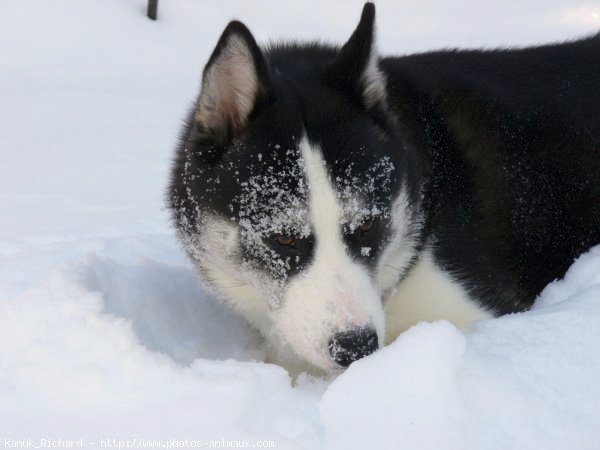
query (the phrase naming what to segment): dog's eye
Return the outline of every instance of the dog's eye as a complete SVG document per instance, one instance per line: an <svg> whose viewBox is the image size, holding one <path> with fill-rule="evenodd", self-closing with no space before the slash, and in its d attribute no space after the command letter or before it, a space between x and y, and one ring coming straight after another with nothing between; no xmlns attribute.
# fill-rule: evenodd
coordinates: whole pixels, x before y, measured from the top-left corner
<svg viewBox="0 0 600 450"><path fill-rule="evenodd" d="M276 237L276 240L279 245L287 247L293 247L297 239L293 236L287 236L281 235Z"/></svg>
<svg viewBox="0 0 600 450"><path fill-rule="evenodd" d="M370 231L373 228L374 224L374 220L371 219L366 221L360 226L361 233L366 233Z"/></svg>

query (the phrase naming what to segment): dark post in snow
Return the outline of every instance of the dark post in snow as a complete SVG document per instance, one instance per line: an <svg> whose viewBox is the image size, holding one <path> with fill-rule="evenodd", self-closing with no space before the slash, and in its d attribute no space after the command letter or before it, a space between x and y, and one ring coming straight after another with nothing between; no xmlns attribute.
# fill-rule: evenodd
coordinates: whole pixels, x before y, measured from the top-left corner
<svg viewBox="0 0 600 450"><path fill-rule="evenodd" d="M148 4L147 15L150 19L155 20L157 19L158 0L148 0Z"/></svg>

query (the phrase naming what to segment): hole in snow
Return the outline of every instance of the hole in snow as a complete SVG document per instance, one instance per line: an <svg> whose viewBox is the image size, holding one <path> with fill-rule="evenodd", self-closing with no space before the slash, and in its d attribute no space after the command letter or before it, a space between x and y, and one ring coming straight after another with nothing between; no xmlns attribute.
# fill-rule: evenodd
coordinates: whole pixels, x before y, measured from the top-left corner
<svg viewBox="0 0 600 450"><path fill-rule="evenodd" d="M151 261L144 261L134 264L124 264L92 255L84 264L83 281L88 289L102 293L106 312L129 320L141 343L151 350L165 353L178 363L187 364L198 358L215 359L225 359L234 358L240 360L263 359L258 334L242 319L236 316L203 289L194 273L186 267L175 267Z"/></svg>

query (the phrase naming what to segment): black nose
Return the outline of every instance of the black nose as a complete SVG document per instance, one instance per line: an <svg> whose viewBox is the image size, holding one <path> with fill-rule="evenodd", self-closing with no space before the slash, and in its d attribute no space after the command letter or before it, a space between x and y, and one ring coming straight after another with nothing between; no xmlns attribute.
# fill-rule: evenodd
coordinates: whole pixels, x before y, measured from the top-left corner
<svg viewBox="0 0 600 450"><path fill-rule="evenodd" d="M347 367L353 362L372 353L378 349L378 337L376 331L370 328L354 328L343 332L337 333L330 339L328 347L331 356L334 361L343 367Z"/></svg>

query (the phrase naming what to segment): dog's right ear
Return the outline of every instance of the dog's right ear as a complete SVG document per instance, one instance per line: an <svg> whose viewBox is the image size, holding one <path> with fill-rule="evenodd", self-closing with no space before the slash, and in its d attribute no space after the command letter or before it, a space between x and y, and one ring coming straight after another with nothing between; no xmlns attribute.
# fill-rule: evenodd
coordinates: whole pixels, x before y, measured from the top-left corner
<svg viewBox="0 0 600 450"><path fill-rule="evenodd" d="M232 21L227 26L221 36L203 72L201 92L197 104L195 118L196 129L202 134L225 140L239 133L247 124L250 116L259 101L270 95L270 87L267 63L253 36L245 25L238 21Z"/></svg>
<svg viewBox="0 0 600 450"><path fill-rule="evenodd" d="M343 45L334 61L326 69L326 73L336 86L345 87L369 109L376 107L386 109L386 84L385 77L379 66L379 58L375 46L375 5L369 2L364 5L359 23L348 41Z"/></svg>

